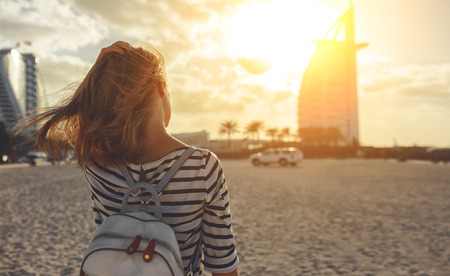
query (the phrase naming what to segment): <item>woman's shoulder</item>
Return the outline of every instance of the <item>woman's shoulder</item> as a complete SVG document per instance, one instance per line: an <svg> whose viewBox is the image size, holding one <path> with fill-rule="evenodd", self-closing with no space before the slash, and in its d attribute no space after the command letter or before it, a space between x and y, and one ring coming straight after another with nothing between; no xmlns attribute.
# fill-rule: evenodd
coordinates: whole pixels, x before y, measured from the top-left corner
<svg viewBox="0 0 450 276"><path fill-rule="evenodd" d="M215 154L208 149L199 147L188 146L185 148L187 148L191 147L195 149L194 153L192 154L195 156L199 156L206 157L212 155L214 155Z"/></svg>
<svg viewBox="0 0 450 276"><path fill-rule="evenodd" d="M194 147L197 150L192 154L192 158L202 160L202 163L206 164L218 162L220 163L220 161L216 154L209 150L209 149Z"/></svg>

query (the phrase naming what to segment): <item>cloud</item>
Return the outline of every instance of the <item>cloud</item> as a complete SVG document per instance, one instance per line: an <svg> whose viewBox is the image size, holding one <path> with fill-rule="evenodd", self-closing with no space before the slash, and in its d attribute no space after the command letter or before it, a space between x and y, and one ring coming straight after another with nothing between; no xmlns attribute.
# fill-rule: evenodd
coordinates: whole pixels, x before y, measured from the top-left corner
<svg viewBox="0 0 450 276"><path fill-rule="evenodd" d="M115 0L92 1L88 0L72 0L74 5L87 12L95 14L112 24L125 28L130 27L135 27L153 25L161 28L163 24L158 24L158 22L166 24L177 20L177 18L185 20L189 22L200 21L207 21L209 17L209 13L202 3L190 3L186 1L177 0L167 1L157 0L149 1L131 0L127 1Z"/></svg>
<svg viewBox="0 0 450 276"><path fill-rule="evenodd" d="M237 82L242 75L240 68L229 56L219 56L210 58L197 54L192 54L190 57L182 62L177 62L176 67L170 67L168 71L170 78L170 74L185 75L189 76L198 80L199 83L203 86L215 86L222 93L228 94L233 88L233 85Z"/></svg>
<svg viewBox="0 0 450 276"><path fill-rule="evenodd" d="M65 56L47 55L40 58L38 66L41 75L46 89L46 93L49 97L49 104L54 104L72 95L74 89L64 89L73 84L82 81L90 68L92 64L84 61L76 57L67 55Z"/></svg>
<svg viewBox="0 0 450 276"><path fill-rule="evenodd" d="M190 35L193 24L200 24L206 22L209 17L209 13L205 11L202 5L196 5L187 3L183 1L143 1L137 0L123 1L115 0L101 1L79 0L73 0L73 4L82 11L92 14L116 28L140 41L152 43L158 47L165 46L171 43L185 43L190 40Z"/></svg>
<svg viewBox="0 0 450 276"><path fill-rule="evenodd" d="M169 86L173 96L174 116L173 127L180 129L180 125L190 124L194 125L198 124L212 128L219 125L222 120L235 120L242 125L256 119L264 120L269 113L272 119L268 121L269 125L293 125L291 121L296 121L294 117L296 106L296 100L291 91L285 90L276 91L258 83L257 79L263 76L248 77L248 73L240 68L231 58L223 56L212 59L199 56L192 56L183 65L169 73ZM178 115L183 114L181 119Z"/></svg>
<svg viewBox="0 0 450 276"><path fill-rule="evenodd" d="M369 65L364 65L359 73L360 87L364 93L375 93L381 96L398 97L414 97L426 99L435 98L443 98L450 99L450 63L438 64L402 64L386 60L385 61Z"/></svg>
<svg viewBox="0 0 450 276"><path fill-rule="evenodd" d="M376 58L372 59L366 59L360 64L359 79L359 84L361 91L359 100L361 139L364 144L370 145L391 146L394 140L403 145L412 145L417 143L421 145L448 145L447 137L450 133L443 125L450 114L448 107L450 103L450 64L446 63L430 64L413 64L385 58ZM435 133L440 135L429 135Z"/></svg>
<svg viewBox="0 0 450 276"><path fill-rule="evenodd" d="M249 73L254 74L260 75L265 73L266 71L270 69L271 65L263 60L259 59L258 59L238 58L237 61L242 67L246 69Z"/></svg>
<svg viewBox="0 0 450 276"><path fill-rule="evenodd" d="M174 111L182 113L203 114L203 115L223 113L232 114L233 116L237 116L246 110L246 104L239 99L226 94L221 93L217 87L213 86L206 86L197 90L200 86L196 84L188 86L188 84L196 83L196 81L187 77L184 82L179 77L176 84L171 85L171 89L173 96L173 101Z"/></svg>
<svg viewBox="0 0 450 276"><path fill-rule="evenodd" d="M291 91L277 91L274 97L273 101L276 102L287 102L288 100L292 100L293 94ZM296 100L295 98L294 100Z"/></svg>
<svg viewBox="0 0 450 276"><path fill-rule="evenodd" d="M450 118L450 109L447 108L450 104L450 99L442 99L436 98L426 99L419 97L410 97L396 98L392 97L378 98L374 93L364 95L360 99L360 131L361 139L365 145L392 146L394 140L401 145L409 145L418 144L422 146L431 145L449 146L448 139L450 132L449 128L445 127L446 118Z"/></svg>
<svg viewBox="0 0 450 276"><path fill-rule="evenodd" d="M159 0L145 1L139 0L121 1L115 0L109 1L72 0L71 2L76 8L109 25L111 29L115 30L117 39L127 39L132 43L143 41L153 45L162 52L166 59L169 68L184 68L186 62L190 61L194 55L213 59L223 56L223 50L220 45L222 38L220 27L221 23L220 13L227 9L231 5L238 5L239 1L191 1L177 0L169 1Z"/></svg>
<svg viewBox="0 0 450 276"><path fill-rule="evenodd" d="M20 0L18 1L2 1L0 12L0 24L2 27L0 31L0 37L7 38L7 41L31 41L33 44L33 52L44 53L50 51L64 50L75 51L84 45L97 43L108 35L108 27L89 15L82 14L66 3L59 1L28 1Z"/></svg>

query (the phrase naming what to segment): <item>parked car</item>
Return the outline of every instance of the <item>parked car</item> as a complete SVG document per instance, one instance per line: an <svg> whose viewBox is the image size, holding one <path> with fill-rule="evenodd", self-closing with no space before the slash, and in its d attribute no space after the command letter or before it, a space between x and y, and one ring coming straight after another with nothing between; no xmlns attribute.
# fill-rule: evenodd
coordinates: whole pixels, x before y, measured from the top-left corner
<svg viewBox="0 0 450 276"><path fill-rule="evenodd" d="M263 165L268 165L271 163L277 163L281 165L281 166L285 166L289 165L294 166L298 163L302 161L303 157L303 153L297 148L290 147L288 148L270 148L265 150L265 151L250 155L250 159L251 163L256 166Z"/></svg>
<svg viewBox="0 0 450 276"><path fill-rule="evenodd" d="M29 151L26 155L19 157L17 161L19 163L27 163L31 165L31 166L35 166L38 164L44 164L51 161L44 152L38 151Z"/></svg>

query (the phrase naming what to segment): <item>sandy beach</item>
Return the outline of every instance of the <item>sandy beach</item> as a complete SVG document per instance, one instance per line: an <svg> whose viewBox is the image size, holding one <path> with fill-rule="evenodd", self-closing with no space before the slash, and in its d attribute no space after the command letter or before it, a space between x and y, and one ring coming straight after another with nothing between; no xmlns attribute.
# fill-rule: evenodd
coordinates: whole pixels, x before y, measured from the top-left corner
<svg viewBox="0 0 450 276"><path fill-rule="evenodd" d="M450 275L450 166L419 162L400 163L391 161L346 159L307 160L297 167L254 167L246 160L222 160L230 192L236 244L241 263L240 268L241 275L400 275L441 276ZM35 167L0 165L0 195L2 199L0 226L1 237L0 250L0 275L77 275L82 256L96 230L91 210L90 193L82 172L73 165L54 166L39 164Z"/></svg>

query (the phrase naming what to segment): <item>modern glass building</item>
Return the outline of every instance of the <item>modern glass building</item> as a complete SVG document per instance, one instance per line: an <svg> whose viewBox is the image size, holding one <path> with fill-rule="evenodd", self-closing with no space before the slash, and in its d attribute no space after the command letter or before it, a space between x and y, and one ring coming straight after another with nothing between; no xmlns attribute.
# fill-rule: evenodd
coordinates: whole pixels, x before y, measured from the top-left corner
<svg viewBox="0 0 450 276"><path fill-rule="evenodd" d="M41 77L37 66L38 62L38 58L32 54L21 54L17 49L2 49L0 52L0 121L4 123L9 131L20 120L32 114L30 111L47 106L47 101Z"/></svg>
<svg viewBox="0 0 450 276"><path fill-rule="evenodd" d="M359 143L358 107L357 92L356 51L366 46L367 43L355 44L354 39L354 24L353 6L340 17L330 29L323 39L317 42L317 47L303 76L299 95L298 108L298 119L300 136L302 136L302 129L306 129L312 127L319 127L328 128L333 127L339 129L342 136L341 144L350 145Z"/></svg>

